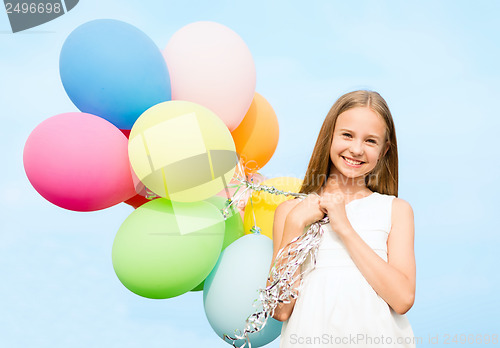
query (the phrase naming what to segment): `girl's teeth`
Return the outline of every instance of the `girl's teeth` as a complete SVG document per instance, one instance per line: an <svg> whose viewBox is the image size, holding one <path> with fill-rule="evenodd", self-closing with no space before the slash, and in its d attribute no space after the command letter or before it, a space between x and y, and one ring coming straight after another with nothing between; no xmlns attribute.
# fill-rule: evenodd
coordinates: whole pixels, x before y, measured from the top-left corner
<svg viewBox="0 0 500 348"><path fill-rule="evenodd" d="M361 164L363 162L355 162L344 157L345 160L349 163L355 165Z"/></svg>

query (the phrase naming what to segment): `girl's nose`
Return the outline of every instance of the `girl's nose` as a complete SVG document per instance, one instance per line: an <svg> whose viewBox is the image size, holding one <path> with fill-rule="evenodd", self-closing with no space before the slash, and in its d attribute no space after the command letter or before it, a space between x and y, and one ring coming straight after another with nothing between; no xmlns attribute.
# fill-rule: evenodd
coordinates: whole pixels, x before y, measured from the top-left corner
<svg viewBox="0 0 500 348"><path fill-rule="evenodd" d="M353 142L350 150L352 154L358 156L362 155L364 150L363 151L363 146L358 142Z"/></svg>

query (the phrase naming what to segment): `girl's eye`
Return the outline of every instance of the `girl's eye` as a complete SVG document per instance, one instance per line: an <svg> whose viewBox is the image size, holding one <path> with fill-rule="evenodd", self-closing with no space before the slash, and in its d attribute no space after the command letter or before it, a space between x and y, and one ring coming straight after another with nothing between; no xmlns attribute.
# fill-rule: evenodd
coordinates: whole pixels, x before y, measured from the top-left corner
<svg viewBox="0 0 500 348"><path fill-rule="evenodd" d="M377 144L376 140L372 139L369 139L368 141L374 144ZM352 137L351 134L347 133L343 133L342 135L348 137Z"/></svg>

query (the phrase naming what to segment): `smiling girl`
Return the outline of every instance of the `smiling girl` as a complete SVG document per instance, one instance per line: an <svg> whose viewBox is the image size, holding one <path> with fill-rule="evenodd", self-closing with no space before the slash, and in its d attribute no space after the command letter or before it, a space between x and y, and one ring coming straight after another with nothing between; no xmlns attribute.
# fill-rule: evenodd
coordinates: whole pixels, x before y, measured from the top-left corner
<svg viewBox="0 0 500 348"><path fill-rule="evenodd" d="M324 231L318 250L315 267L308 257L301 270L308 268L313 270L304 276L302 288L297 299L287 304L280 304L274 314L274 318L284 322L280 347L367 347L372 346L415 347L413 332L405 314L414 304L416 281L416 271L414 251L414 222L413 211L409 203L398 197L398 161L396 135L392 116L384 99L377 92L361 90L345 94L337 100L327 115L316 142L300 192L309 195L304 199L289 200L280 204L275 212L273 231L274 255L272 265L279 250L306 231L308 226L328 215L330 223L323 226Z"/></svg>

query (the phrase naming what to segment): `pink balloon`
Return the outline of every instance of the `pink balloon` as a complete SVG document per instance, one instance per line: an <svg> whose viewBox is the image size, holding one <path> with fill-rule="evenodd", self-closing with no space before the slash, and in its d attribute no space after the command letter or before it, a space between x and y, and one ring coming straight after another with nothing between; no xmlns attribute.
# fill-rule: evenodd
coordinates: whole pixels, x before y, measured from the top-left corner
<svg viewBox="0 0 500 348"><path fill-rule="evenodd" d="M85 113L73 112L56 115L44 121L35 128L26 141L23 158L25 170L29 180L37 192L53 204L66 209L77 211L93 211L102 209L112 206L130 198L136 194L134 189L128 156L128 142L126 136L111 123L97 116Z"/></svg>
<svg viewBox="0 0 500 348"><path fill-rule="evenodd" d="M251 104L254 95L256 83L256 72L254 62L250 51L243 40L234 31L223 25L213 22L195 22L180 29L173 35L163 53L170 73L172 96L172 100L182 100L194 102L210 109L220 117L231 132L240 124Z"/></svg>

